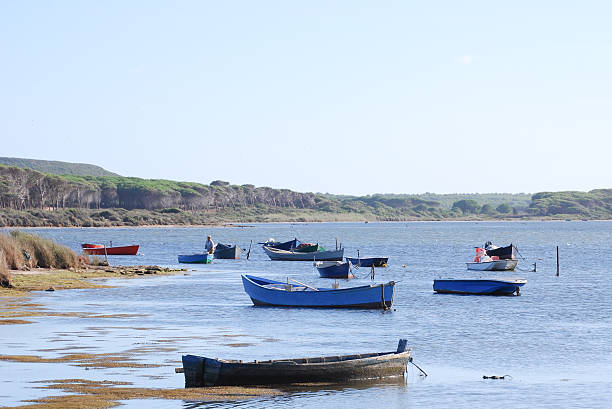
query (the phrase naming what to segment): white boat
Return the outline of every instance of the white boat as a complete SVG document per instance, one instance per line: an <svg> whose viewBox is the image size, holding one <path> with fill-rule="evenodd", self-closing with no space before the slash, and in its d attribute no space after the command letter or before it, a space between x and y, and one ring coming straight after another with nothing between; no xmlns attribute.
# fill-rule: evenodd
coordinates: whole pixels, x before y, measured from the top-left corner
<svg viewBox="0 0 612 409"><path fill-rule="evenodd" d="M501 259L499 260L495 260L475 262L470 262L466 263L468 270L486 271L511 271L515 269L519 260L515 259Z"/></svg>
<svg viewBox="0 0 612 409"><path fill-rule="evenodd" d="M340 261L343 259L344 249L328 251L318 251L310 252L290 251L277 249L263 245L263 249L271 260L301 261Z"/></svg>

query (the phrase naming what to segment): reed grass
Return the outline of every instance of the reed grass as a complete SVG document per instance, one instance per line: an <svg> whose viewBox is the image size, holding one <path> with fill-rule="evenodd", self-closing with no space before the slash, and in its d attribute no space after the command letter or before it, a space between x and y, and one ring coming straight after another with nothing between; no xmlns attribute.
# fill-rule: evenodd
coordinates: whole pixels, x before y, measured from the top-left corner
<svg viewBox="0 0 612 409"><path fill-rule="evenodd" d="M10 288L12 287L11 280L11 276L6 262L5 257L3 252L1 252L0 257L0 287Z"/></svg>
<svg viewBox="0 0 612 409"><path fill-rule="evenodd" d="M11 231L8 235L4 234L0 234L0 251L7 269L20 270L38 267L45 268L55 268L66 269L80 266L82 262L77 254L72 250L56 243L51 240L34 235L17 231Z"/></svg>

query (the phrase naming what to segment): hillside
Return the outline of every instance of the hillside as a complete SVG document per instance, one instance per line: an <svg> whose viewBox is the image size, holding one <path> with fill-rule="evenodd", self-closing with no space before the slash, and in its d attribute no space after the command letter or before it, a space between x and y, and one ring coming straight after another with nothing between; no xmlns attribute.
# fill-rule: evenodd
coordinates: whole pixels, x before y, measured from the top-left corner
<svg viewBox="0 0 612 409"><path fill-rule="evenodd" d="M35 170L40 172L61 175L71 174L73 175L96 176L120 176L112 172L108 171L101 167L95 165L80 163L75 163L56 161L39 160L22 158L0 157L0 164L7 166L11 166Z"/></svg>
<svg viewBox="0 0 612 409"><path fill-rule="evenodd" d="M295 192L290 190L250 185L235 185L222 181L214 181L209 185L197 183L115 176L58 175L10 166L0 165L0 226L93 226L195 224L283 221L352 221L375 220L385 221L412 220L488 220L511 219L612 219L612 189L601 189L588 192L545 192L534 194L529 200L525 194L388 195L348 196Z"/></svg>

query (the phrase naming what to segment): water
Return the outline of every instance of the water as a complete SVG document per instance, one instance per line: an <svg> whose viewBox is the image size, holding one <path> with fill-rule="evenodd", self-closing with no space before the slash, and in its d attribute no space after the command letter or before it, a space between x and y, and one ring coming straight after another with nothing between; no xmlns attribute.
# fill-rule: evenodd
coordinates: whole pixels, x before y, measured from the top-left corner
<svg viewBox="0 0 612 409"><path fill-rule="evenodd" d="M129 368L87 369L66 364L25 364L0 361L0 405L17 405L19 400L48 395L48 391L35 389L31 381L70 378L123 380L142 387L173 388L183 386L183 376L172 371L184 353L245 360L326 355L395 350L399 338L408 338L415 362L430 374L424 380L411 365L404 381L378 382L295 390L285 395L239 403L229 402L212 404L178 401L122 401L126 408L263 407L302 408L408 407L419 408L434 407L610 407L612 396L612 285L609 256L612 251L612 222L421 222L405 223L270 224L228 228L29 229L78 250L81 242L112 242L116 245L141 244L140 256L113 256L112 264L154 264L177 267L176 254L202 251L207 233L217 242L237 243L245 249L253 239L250 260L216 260L212 265L190 265L188 275L106 281L117 288L37 293L32 300L56 312L93 312L101 314L141 314L122 318L98 318L56 317L34 318L35 324L0 326L0 347L5 354L56 357L61 353L44 349L86 347L82 352L97 353L135 351L138 362L166 365L158 368ZM241 272L282 280L293 278L316 286L329 286L330 280L320 279L311 262L271 262L256 243L272 237L284 241L295 237L334 248L336 236L346 249L345 255L389 256L389 267L376 270L375 282L398 281L394 311L283 309L254 307L242 289ZM436 295L432 290L433 278L477 276L483 274L520 276L529 279L518 297ZM525 260L518 263L520 269L527 270L537 261L537 272L493 273L467 273L464 262L472 260L475 247L489 240L499 245L516 244ZM369 270L363 268L351 282L340 280L341 286L369 283ZM560 248L561 277L555 277L556 245ZM483 375L512 375L510 380L482 380Z"/></svg>

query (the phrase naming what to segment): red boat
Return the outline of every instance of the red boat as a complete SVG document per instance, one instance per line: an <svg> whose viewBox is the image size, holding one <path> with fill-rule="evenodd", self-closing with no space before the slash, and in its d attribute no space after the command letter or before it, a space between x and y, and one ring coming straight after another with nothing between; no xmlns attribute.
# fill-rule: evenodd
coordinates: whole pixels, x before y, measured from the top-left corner
<svg viewBox="0 0 612 409"><path fill-rule="evenodd" d="M90 244L83 244L82 248L84 252L93 255L136 255L139 249L139 245L124 246L106 247L102 245L92 245L96 247L94 247Z"/></svg>

